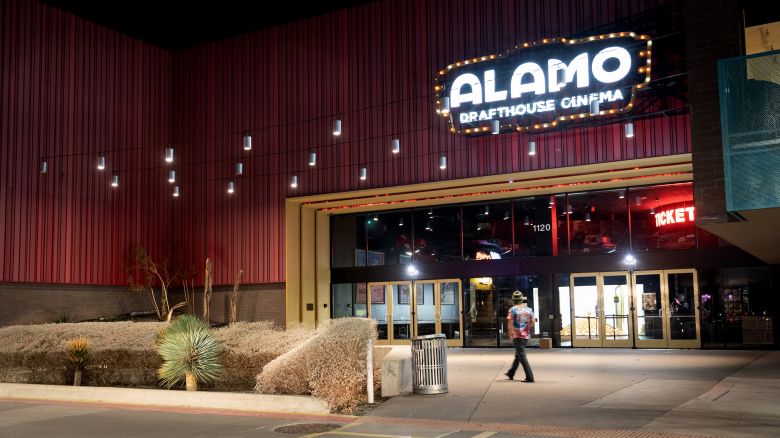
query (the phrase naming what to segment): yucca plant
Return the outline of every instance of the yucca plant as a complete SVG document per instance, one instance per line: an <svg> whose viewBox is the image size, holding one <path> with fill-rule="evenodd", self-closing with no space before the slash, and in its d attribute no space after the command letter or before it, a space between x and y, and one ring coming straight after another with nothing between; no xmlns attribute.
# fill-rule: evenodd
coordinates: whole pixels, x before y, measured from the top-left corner
<svg viewBox="0 0 780 438"><path fill-rule="evenodd" d="M204 321L192 315L183 315L174 321L160 333L156 341L158 354L162 357L163 363L158 372L162 385L168 388L185 381L187 391L196 391L198 382L211 382L217 378L222 369L220 358L221 347L216 337Z"/></svg>
<svg viewBox="0 0 780 438"><path fill-rule="evenodd" d="M74 375L74 386L80 386L82 378L82 372L90 357L89 349L90 345L89 340L83 337L71 339L67 342L66 351L66 360L75 368Z"/></svg>

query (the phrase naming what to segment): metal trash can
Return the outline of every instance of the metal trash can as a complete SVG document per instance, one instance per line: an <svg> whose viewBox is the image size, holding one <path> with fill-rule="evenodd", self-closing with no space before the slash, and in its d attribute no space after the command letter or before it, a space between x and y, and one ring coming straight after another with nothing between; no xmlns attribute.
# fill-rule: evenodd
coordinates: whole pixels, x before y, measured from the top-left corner
<svg viewBox="0 0 780 438"><path fill-rule="evenodd" d="M448 392L447 377L446 338L445 334L436 334L412 338L411 343L412 369L412 378L413 392L417 394L439 394Z"/></svg>

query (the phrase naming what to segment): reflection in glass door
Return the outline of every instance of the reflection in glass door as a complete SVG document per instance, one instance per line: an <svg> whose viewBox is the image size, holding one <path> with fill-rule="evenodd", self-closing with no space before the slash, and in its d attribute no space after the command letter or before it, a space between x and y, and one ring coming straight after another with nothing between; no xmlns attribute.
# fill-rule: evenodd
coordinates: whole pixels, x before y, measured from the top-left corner
<svg viewBox="0 0 780 438"><path fill-rule="evenodd" d="M436 307L434 302L435 290L435 282L415 282L415 283L415 296L417 328L417 336L431 335L437 333L436 320Z"/></svg>
<svg viewBox="0 0 780 438"><path fill-rule="evenodd" d="M386 284L382 283L377 284L368 284L368 297L370 304L368 317L377 321L378 343L382 343L389 340L389 321L390 313L386 301Z"/></svg>
<svg viewBox="0 0 780 438"><path fill-rule="evenodd" d="M698 284L695 271L665 271L668 292L669 326L669 346L680 348L699 348L699 321L696 307L698 302Z"/></svg>
<svg viewBox="0 0 780 438"><path fill-rule="evenodd" d="M698 313L698 282L696 270L690 269L685 270L645 271L634 273L636 306L637 311L636 322L638 329L636 345L642 348L700 348L700 331Z"/></svg>
<svg viewBox="0 0 780 438"><path fill-rule="evenodd" d="M446 335L448 346L462 346L461 327L461 304L460 284L458 280L435 280L433 281L417 281L412 283L404 282L372 283L368 284L368 299L370 303L367 316L376 320L378 333L378 344L409 344L411 337L442 333ZM362 297L358 292L358 303Z"/></svg>
<svg viewBox="0 0 780 438"><path fill-rule="evenodd" d="M656 272L643 272L634 274L636 308L636 323L637 331L636 346L642 348L666 348L664 323L663 318L664 302L662 290L663 275L661 271Z"/></svg>
<svg viewBox="0 0 780 438"><path fill-rule="evenodd" d="M462 329L462 314L461 310L462 304L462 295L460 292L460 281L456 279L451 280L442 280L437 283L436 287L437 297L436 304L438 312L437 325L437 333L441 333L445 335L449 346L463 346Z"/></svg>
<svg viewBox="0 0 780 438"><path fill-rule="evenodd" d="M621 272L612 273L572 274L571 283L573 285L571 297L574 327L573 333L573 345L580 347L630 347L631 328L629 315L630 307L630 295L628 285L628 274Z"/></svg>
<svg viewBox="0 0 780 438"><path fill-rule="evenodd" d="M411 339L412 335L411 331L412 327L411 302L411 288L410 284L403 283L389 284L392 296L391 310L392 320L392 340L407 340Z"/></svg>
<svg viewBox="0 0 780 438"><path fill-rule="evenodd" d="M462 346L461 329L461 304L460 283L458 279L450 280L416 281L415 286L416 324L416 331L414 336L421 336L441 333L446 336L447 345L454 346Z"/></svg>

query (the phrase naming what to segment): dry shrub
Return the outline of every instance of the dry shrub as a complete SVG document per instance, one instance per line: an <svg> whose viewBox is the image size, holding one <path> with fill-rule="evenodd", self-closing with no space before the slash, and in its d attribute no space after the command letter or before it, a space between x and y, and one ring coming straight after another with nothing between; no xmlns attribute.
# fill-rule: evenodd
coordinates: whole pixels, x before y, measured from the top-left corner
<svg viewBox="0 0 780 438"><path fill-rule="evenodd" d="M220 389L233 389L250 390L254 387L257 373L272 360L285 353L313 336L314 330L298 323L291 325L285 330L275 328L272 321L254 322L239 322L216 330L215 333L223 347L221 359L225 370L213 386Z"/></svg>
<svg viewBox="0 0 780 438"><path fill-rule="evenodd" d="M277 358L264 367L262 373L257 376L256 391L266 393L311 394L328 402L332 409L344 412L350 412L366 399L366 356L368 339L375 340L377 336L375 321L364 318L344 318L330 321L322 324L313 338Z"/></svg>
<svg viewBox="0 0 780 438"><path fill-rule="evenodd" d="M90 363L85 367L83 384L97 386L158 386L157 373L161 360L155 350L155 338L168 324L156 322L96 322L89 323L29 325L0 328L0 381L15 383L67 384L72 382L73 375L69 370L62 353L69 339L80 337L90 338ZM240 322L213 331L223 346L221 357L224 368L222 375L215 383L205 386L219 389L251 391L254 387L256 376L267 363L313 336L314 330L300 325L293 325L286 330L276 329L271 322Z"/></svg>
<svg viewBox="0 0 780 438"><path fill-rule="evenodd" d="M73 375L67 371L67 365L62 354L70 339L80 337L88 338L91 342L89 363L84 370L84 383L90 385L120 385L151 386L156 384L155 368L160 364L152 345L156 333L163 327L164 323L98 322L94 323L78 323L12 326L0 329L0 381L22 383L67 384L72 380Z"/></svg>

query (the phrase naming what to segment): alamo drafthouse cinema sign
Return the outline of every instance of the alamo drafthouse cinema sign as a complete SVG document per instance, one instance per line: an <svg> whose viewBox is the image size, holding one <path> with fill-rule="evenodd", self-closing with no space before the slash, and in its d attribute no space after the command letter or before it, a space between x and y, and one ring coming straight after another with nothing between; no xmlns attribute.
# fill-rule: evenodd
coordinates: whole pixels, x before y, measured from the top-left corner
<svg viewBox="0 0 780 438"><path fill-rule="evenodd" d="M630 111L634 105L635 92L650 82L652 43L648 35L639 35L632 32L619 32L574 39L561 38L545 39L539 42L521 44L501 55L490 55L464 60L448 66L439 72L435 88L437 113L449 119L452 133L477 134L541 130L552 128L562 123L612 116Z"/></svg>

